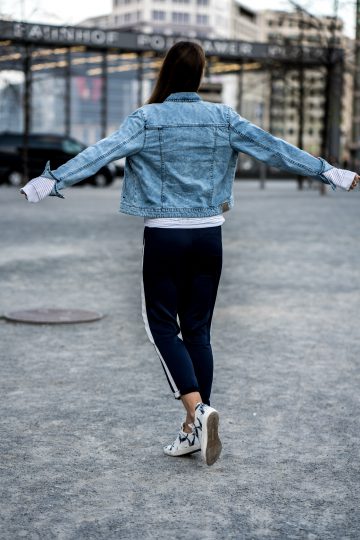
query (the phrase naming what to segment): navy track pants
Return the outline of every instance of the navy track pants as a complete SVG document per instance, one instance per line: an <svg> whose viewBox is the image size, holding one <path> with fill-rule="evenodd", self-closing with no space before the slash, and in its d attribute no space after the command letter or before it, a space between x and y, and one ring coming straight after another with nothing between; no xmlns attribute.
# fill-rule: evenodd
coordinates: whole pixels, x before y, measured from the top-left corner
<svg viewBox="0 0 360 540"><path fill-rule="evenodd" d="M210 330L212 318L222 266L222 237L221 226L193 229L178 229L145 227L143 242L143 268L142 313L147 333L157 352L171 389L176 399L185 394L199 390L203 403L210 404L210 396L213 378L213 358L210 340Z"/></svg>

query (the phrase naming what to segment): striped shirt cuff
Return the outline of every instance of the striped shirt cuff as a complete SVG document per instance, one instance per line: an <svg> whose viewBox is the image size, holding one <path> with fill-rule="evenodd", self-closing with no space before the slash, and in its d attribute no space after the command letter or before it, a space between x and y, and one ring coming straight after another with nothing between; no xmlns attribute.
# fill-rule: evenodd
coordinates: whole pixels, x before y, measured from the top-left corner
<svg viewBox="0 0 360 540"><path fill-rule="evenodd" d="M356 173L351 171L337 168L334 167L323 173L324 176L329 179L332 180L335 185L345 190L349 190L355 177Z"/></svg>
<svg viewBox="0 0 360 540"><path fill-rule="evenodd" d="M56 180L49 179L41 176L36 178L29 181L20 191L21 193L25 193L29 202L36 203L40 201L48 196L52 190Z"/></svg>

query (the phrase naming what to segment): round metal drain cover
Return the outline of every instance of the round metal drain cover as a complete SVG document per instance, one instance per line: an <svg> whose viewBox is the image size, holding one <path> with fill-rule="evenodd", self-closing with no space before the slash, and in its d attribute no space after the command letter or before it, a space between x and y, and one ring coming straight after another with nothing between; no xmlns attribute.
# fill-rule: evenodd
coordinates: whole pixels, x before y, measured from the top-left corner
<svg viewBox="0 0 360 540"><path fill-rule="evenodd" d="M46 308L38 308L40 309L35 309L15 311L4 314L4 318L10 321L20 322L25 323L46 324L78 323L95 321L100 319L104 316L97 312L79 309L68 309Z"/></svg>

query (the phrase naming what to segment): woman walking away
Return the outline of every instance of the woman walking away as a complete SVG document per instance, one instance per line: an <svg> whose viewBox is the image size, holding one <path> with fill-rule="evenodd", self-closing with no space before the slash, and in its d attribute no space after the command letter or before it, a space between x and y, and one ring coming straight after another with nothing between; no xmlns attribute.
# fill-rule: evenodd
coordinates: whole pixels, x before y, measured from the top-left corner
<svg viewBox="0 0 360 540"><path fill-rule="evenodd" d="M205 66L205 55L200 45L189 41L179 41L167 52L154 89L148 102L127 116L118 130L85 150L54 171L48 161L42 175L28 182L21 190L30 202L37 202L49 195L63 198L62 190L92 175L109 162L126 156L125 173L119 212L144 217L142 300L142 313L147 334L157 353L174 398L183 402L186 415L175 441L164 448L165 455L180 456L200 450L205 463L212 465L220 456L221 444L218 433L219 414L210 404L213 375L213 357L210 339L210 329L222 265L222 232L223 214L233 206L232 186L239 152L244 152L270 165L293 173L311 177L330 185L334 190L338 186L349 191L357 185L360 177L353 172L335 168L321 158L317 158L270 134L243 118L228 105L203 101L198 92Z"/></svg>

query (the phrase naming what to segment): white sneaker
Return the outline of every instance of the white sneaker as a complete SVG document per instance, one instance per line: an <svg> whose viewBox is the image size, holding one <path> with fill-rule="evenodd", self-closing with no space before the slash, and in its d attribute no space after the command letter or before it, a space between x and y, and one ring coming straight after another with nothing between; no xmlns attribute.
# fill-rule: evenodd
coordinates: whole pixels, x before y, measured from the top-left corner
<svg viewBox="0 0 360 540"><path fill-rule="evenodd" d="M215 463L219 457L222 449L222 445L218 435L219 414L215 409L203 403L198 403L195 408L195 432L201 444L201 453L203 458L207 465L211 465Z"/></svg>
<svg viewBox="0 0 360 540"><path fill-rule="evenodd" d="M164 453L173 457L190 454L201 450L200 442L195 430L194 424L188 424L192 429L192 433L187 433L184 431L185 423L184 421L181 425L180 430L174 442L170 445L164 447Z"/></svg>

